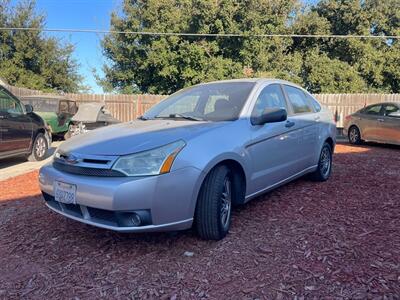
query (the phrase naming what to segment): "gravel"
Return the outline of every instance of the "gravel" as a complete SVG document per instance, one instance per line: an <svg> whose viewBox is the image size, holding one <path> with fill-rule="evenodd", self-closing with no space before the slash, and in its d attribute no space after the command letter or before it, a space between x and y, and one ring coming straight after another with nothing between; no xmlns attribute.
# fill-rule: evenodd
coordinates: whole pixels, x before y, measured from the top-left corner
<svg viewBox="0 0 400 300"><path fill-rule="evenodd" d="M265 299L341 298L348 299L400 299L400 148L369 145L357 147L337 145L332 177L327 183L316 183L303 178L289 184L234 210L230 234L224 240L217 242L200 240L192 230L176 233L132 234L120 234L88 226L65 218L48 210L41 199L37 182L37 171L0 182L0 299L32 298L105 299Z"/></svg>

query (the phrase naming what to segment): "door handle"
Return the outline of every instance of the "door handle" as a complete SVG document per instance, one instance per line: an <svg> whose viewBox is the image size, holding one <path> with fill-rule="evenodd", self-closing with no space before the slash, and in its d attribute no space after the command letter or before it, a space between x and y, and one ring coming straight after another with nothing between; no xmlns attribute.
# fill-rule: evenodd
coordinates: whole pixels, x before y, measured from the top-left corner
<svg viewBox="0 0 400 300"><path fill-rule="evenodd" d="M384 119L380 119L382 118L376 120L379 122L384 122Z"/></svg>
<svg viewBox="0 0 400 300"><path fill-rule="evenodd" d="M295 124L295 122L289 121L287 121L285 125L285 127L289 128L294 126Z"/></svg>
<svg viewBox="0 0 400 300"><path fill-rule="evenodd" d="M316 121L320 121L320 116L318 116L313 119Z"/></svg>

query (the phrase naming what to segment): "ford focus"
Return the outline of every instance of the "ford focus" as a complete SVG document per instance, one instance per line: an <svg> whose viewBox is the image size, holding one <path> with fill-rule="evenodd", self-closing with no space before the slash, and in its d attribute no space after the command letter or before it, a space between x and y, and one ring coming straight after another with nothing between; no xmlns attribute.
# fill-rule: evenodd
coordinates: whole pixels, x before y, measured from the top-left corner
<svg viewBox="0 0 400 300"><path fill-rule="evenodd" d="M201 238L219 240L226 236L230 228L232 206L242 204L264 193L306 174L315 181L326 181L330 176L332 168L332 154L334 150L336 129L332 114L304 89L290 82L271 79L245 79L214 82L198 85L181 90L157 104L136 120L99 129L72 138L61 145L54 154L54 160L41 168L39 178L40 186L47 206L52 210L71 219L102 228L123 232L140 232L182 230L194 226Z"/></svg>

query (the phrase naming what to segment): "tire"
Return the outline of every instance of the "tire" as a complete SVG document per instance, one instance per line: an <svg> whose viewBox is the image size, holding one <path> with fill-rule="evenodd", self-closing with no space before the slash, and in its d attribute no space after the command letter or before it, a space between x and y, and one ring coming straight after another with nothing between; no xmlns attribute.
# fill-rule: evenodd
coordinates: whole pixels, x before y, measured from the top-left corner
<svg viewBox="0 0 400 300"><path fill-rule="evenodd" d="M328 180L331 174L332 168L332 149L329 143L325 142L321 150L319 159L318 164L317 170L315 171L311 174L311 178L313 181L322 182Z"/></svg>
<svg viewBox="0 0 400 300"><path fill-rule="evenodd" d="M228 233L231 221L231 215L233 191L232 183L233 181L232 175L230 169L226 166L221 165L215 168L208 174L203 184L198 198L195 216L195 222L197 231L200 237L207 240L219 240L225 237Z"/></svg>
<svg viewBox="0 0 400 300"><path fill-rule="evenodd" d="M32 147L32 151L28 158L29 161L41 161L45 159L46 157L47 152L48 148L48 143L45 137L42 133L38 133L36 137Z"/></svg>
<svg viewBox="0 0 400 300"><path fill-rule="evenodd" d="M354 125L349 128L348 137L349 143L354 145L358 145L362 143L361 134L359 128L356 126Z"/></svg>

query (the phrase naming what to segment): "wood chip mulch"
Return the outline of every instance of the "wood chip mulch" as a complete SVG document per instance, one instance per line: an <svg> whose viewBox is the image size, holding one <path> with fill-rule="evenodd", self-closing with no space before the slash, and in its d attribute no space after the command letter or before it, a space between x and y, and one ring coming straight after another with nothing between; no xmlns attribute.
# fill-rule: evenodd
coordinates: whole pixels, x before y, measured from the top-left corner
<svg viewBox="0 0 400 300"><path fill-rule="evenodd" d="M160 299L307 299L311 298L338 299L400 299L400 148L374 145L356 147L337 145L332 177L327 183L316 183L303 178L289 184L234 210L231 232L224 240L218 242L202 241L192 231L149 234L120 234L92 227L64 218L46 208L40 195L37 183L37 171L0 182L0 299Z"/></svg>

